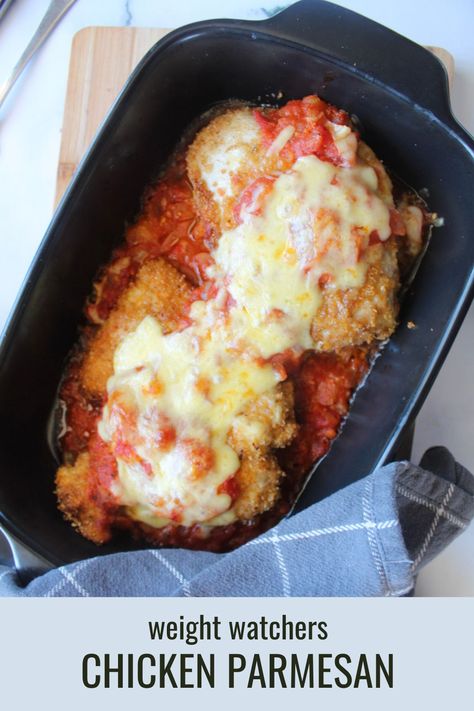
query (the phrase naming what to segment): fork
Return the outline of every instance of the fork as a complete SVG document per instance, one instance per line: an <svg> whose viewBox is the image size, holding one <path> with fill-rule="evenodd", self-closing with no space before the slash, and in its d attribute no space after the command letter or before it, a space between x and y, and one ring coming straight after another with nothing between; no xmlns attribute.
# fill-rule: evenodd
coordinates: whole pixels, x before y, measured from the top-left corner
<svg viewBox="0 0 474 711"><path fill-rule="evenodd" d="M26 48L7 79L0 87L0 108L15 83L34 54L41 46L54 28L63 16L76 0L52 0L46 12L37 29Z"/></svg>

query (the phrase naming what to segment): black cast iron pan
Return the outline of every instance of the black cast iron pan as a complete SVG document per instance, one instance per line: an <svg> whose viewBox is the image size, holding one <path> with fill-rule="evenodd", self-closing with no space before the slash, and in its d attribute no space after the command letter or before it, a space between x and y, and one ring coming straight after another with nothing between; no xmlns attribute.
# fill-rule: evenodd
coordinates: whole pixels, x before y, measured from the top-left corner
<svg viewBox="0 0 474 711"><path fill-rule="evenodd" d="M300 509L361 477L391 457L404 430L417 413L459 327L473 295L474 217L472 193L474 173L474 142L453 118L449 106L446 74L438 60L421 47L387 29L352 12L318 0L304 0L265 22L209 21L184 27L166 36L151 49L127 83L60 204L32 266L3 338L0 353L0 524L13 540L17 565L40 568L119 550L114 544L99 548L76 534L57 511L53 483L56 465L47 441L47 423L65 360L76 338L82 308L97 270L123 235L124 224L136 215L145 185L149 184L190 122L215 103L229 98L273 102L282 92L282 101L314 93L358 116L364 138L393 171L416 189L429 189L429 207L444 217L444 225L436 230L414 282L403 303L400 326L376 362L364 387L358 392L341 436L316 470L298 503ZM418 325L414 331L404 327L409 320Z"/></svg>

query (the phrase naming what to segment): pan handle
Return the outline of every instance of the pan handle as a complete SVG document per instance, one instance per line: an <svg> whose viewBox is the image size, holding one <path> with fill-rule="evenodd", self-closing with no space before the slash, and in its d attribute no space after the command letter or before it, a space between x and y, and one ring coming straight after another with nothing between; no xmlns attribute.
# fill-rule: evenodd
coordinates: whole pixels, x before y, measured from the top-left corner
<svg viewBox="0 0 474 711"><path fill-rule="evenodd" d="M323 0L301 0L264 22L274 33L283 39L302 43L361 73L366 73L369 77L406 97L410 102L432 112L441 119L452 118L449 99L447 73L441 62L426 49L397 33L359 14Z"/></svg>
<svg viewBox="0 0 474 711"><path fill-rule="evenodd" d="M26 545L20 542L14 535L7 531L4 527L0 527L0 535L2 534L9 546L15 567L19 578L22 585L26 585L34 578L46 572L52 568L52 564L38 554L29 549Z"/></svg>

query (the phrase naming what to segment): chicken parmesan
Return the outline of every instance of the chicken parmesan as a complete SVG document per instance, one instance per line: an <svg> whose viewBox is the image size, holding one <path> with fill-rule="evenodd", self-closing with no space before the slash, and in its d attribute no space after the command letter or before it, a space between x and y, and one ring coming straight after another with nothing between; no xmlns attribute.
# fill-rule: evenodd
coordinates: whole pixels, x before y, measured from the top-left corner
<svg viewBox="0 0 474 711"><path fill-rule="evenodd" d="M413 194L396 195L383 164L360 138L347 113L312 95L279 108L236 105L214 112L172 160L158 181L146 192L141 213L98 277L85 309L86 323L66 369L60 392L62 465L57 472L56 487L60 510L86 538L101 544L122 531L153 544L226 551L269 527L289 511L313 463L326 453L347 413L352 395L368 370L371 354L396 328L401 264L420 252L429 215Z"/></svg>

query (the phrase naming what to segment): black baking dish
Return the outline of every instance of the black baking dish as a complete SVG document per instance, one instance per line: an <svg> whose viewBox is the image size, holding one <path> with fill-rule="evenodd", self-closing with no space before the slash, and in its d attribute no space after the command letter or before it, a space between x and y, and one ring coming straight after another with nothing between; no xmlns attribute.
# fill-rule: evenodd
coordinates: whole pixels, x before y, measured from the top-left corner
<svg viewBox="0 0 474 711"><path fill-rule="evenodd" d="M191 121L217 102L230 98L274 103L315 93L358 117L363 136L388 166L414 188L429 190L429 206L444 217L444 225L436 229L412 287L404 301L398 329L377 361L364 387L357 394L344 429L301 496L298 506L303 507L354 481L391 457L406 426L414 419L460 325L472 297L474 250L473 223L474 143L450 113L445 70L428 51L389 30L348 10L317 0L304 0L265 22L211 21L190 25L169 34L149 51L126 85L63 198L34 261L2 341L0 383L0 522L9 536L52 565L119 550L113 543L99 548L79 536L57 511L54 493L55 461L48 444L47 424L65 360L77 336L83 305L97 270L123 235L124 224L138 212L140 197ZM20 548L16 552L18 565L24 564ZM405 327L409 320L418 326L412 331Z"/></svg>

